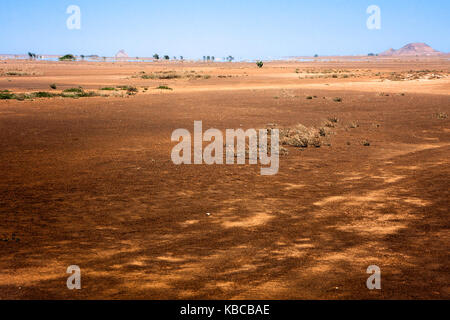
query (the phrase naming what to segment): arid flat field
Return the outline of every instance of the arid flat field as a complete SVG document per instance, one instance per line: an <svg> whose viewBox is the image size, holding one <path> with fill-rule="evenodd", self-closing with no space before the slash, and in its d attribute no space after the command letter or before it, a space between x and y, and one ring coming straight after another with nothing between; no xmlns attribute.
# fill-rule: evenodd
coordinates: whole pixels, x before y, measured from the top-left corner
<svg viewBox="0 0 450 320"><path fill-rule="evenodd" d="M313 61L269 61L260 70L254 63L134 62L88 62L0 61L0 161L0 299L399 299L450 299L449 248L450 114L450 62L448 58L361 59L339 58ZM278 175L261 176L260 165L173 165L171 132L182 127L192 132L195 119L203 121L203 129L296 128L299 124L321 133L317 146L301 147L285 144L288 154L281 155ZM68 290L66 269L73 264L81 268L82 290ZM371 265L380 266L382 290L368 290L366 269Z"/></svg>

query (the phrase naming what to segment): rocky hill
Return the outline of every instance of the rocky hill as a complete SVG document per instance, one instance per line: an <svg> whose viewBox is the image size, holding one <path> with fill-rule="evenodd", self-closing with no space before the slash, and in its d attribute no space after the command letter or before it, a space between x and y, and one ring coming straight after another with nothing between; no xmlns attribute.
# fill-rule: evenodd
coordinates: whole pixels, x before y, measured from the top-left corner
<svg viewBox="0 0 450 320"><path fill-rule="evenodd" d="M392 48L386 51L379 54L381 56L432 56L441 55L442 53L434 49L428 45L424 43L410 43L401 48L397 50L392 49Z"/></svg>

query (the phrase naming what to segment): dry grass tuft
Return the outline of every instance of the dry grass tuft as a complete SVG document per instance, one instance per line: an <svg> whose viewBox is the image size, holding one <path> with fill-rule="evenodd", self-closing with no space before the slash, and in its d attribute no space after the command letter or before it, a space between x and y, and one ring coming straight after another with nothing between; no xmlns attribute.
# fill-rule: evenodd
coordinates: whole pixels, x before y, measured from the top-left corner
<svg viewBox="0 0 450 320"><path fill-rule="evenodd" d="M435 115L437 119L446 119L448 118L448 114L444 112L440 112L436 114Z"/></svg>
<svg viewBox="0 0 450 320"><path fill-rule="evenodd" d="M359 124L355 121L354 121L350 123L349 126L350 129L354 129L359 127Z"/></svg>
<svg viewBox="0 0 450 320"><path fill-rule="evenodd" d="M316 147L318 148L322 146L321 136L321 132L319 129L311 127L309 128L303 125L299 124L293 128L280 129L280 143L283 145L293 146L295 147L306 148L310 146Z"/></svg>

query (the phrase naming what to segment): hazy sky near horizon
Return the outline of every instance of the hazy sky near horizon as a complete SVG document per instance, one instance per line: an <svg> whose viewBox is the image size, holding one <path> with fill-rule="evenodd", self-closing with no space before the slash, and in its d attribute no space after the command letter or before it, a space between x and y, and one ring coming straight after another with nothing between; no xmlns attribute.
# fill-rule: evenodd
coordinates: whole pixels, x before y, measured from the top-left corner
<svg viewBox="0 0 450 320"><path fill-rule="evenodd" d="M96 54L102 56L113 56L122 48L132 57L148 57L156 53L189 58L199 58L205 55L220 57L232 55L238 58L264 58L292 56L331 55L353 55L381 52L391 47L396 49L410 42L424 42L436 49L445 52L450 52L450 0L318 0L314 1L292 0L245 0L211 1L193 0L188 1L114 0L1 0L0 23L0 54L22 54L30 51L40 54ZM381 10L381 30L369 30L365 24L369 16L366 11L369 5L378 5ZM70 5L78 5L81 10L81 30L69 30L65 24L70 15L65 12Z"/></svg>

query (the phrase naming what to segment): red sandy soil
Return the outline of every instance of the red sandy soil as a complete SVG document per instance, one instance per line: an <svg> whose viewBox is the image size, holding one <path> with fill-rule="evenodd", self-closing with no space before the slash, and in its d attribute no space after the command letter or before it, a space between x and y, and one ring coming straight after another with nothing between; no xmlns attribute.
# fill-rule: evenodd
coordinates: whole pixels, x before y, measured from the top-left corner
<svg viewBox="0 0 450 320"><path fill-rule="evenodd" d="M220 299L450 299L449 236L450 127L448 118L439 119L436 114L450 114L449 60L437 59L369 59L360 61L270 62L261 69L250 63L73 63L0 61L0 72L19 71L29 74L21 76L0 76L0 88L18 92L51 91L48 84L57 83L57 91L79 86L93 91L105 86L133 85L139 88L138 95L82 98L56 98L25 100L0 100L0 270L0 299ZM318 126L331 115L340 119L327 147L301 149L289 147L289 155L280 158L280 172L274 176L260 176L260 165L174 165L171 161L171 132L179 128L193 129L193 120L203 120L203 128L265 128L269 122L288 127L301 123L308 126ZM443 79L400 81L383 80L374 74L428 69L441 71ZM162 80L140 79L136 74L161 70L192 71L212 78ZM349 78L298 79L312 69L348 70ZM368 291L366 269L370 264L381 267L382 290ZM82 290L68 291L66 268L71 265L81 266ZM169 85L174 91L155 90L158 85ZM358 122L359 128L349 128L352 122ZM371 146L362 146L365 139Z"/></svg>

